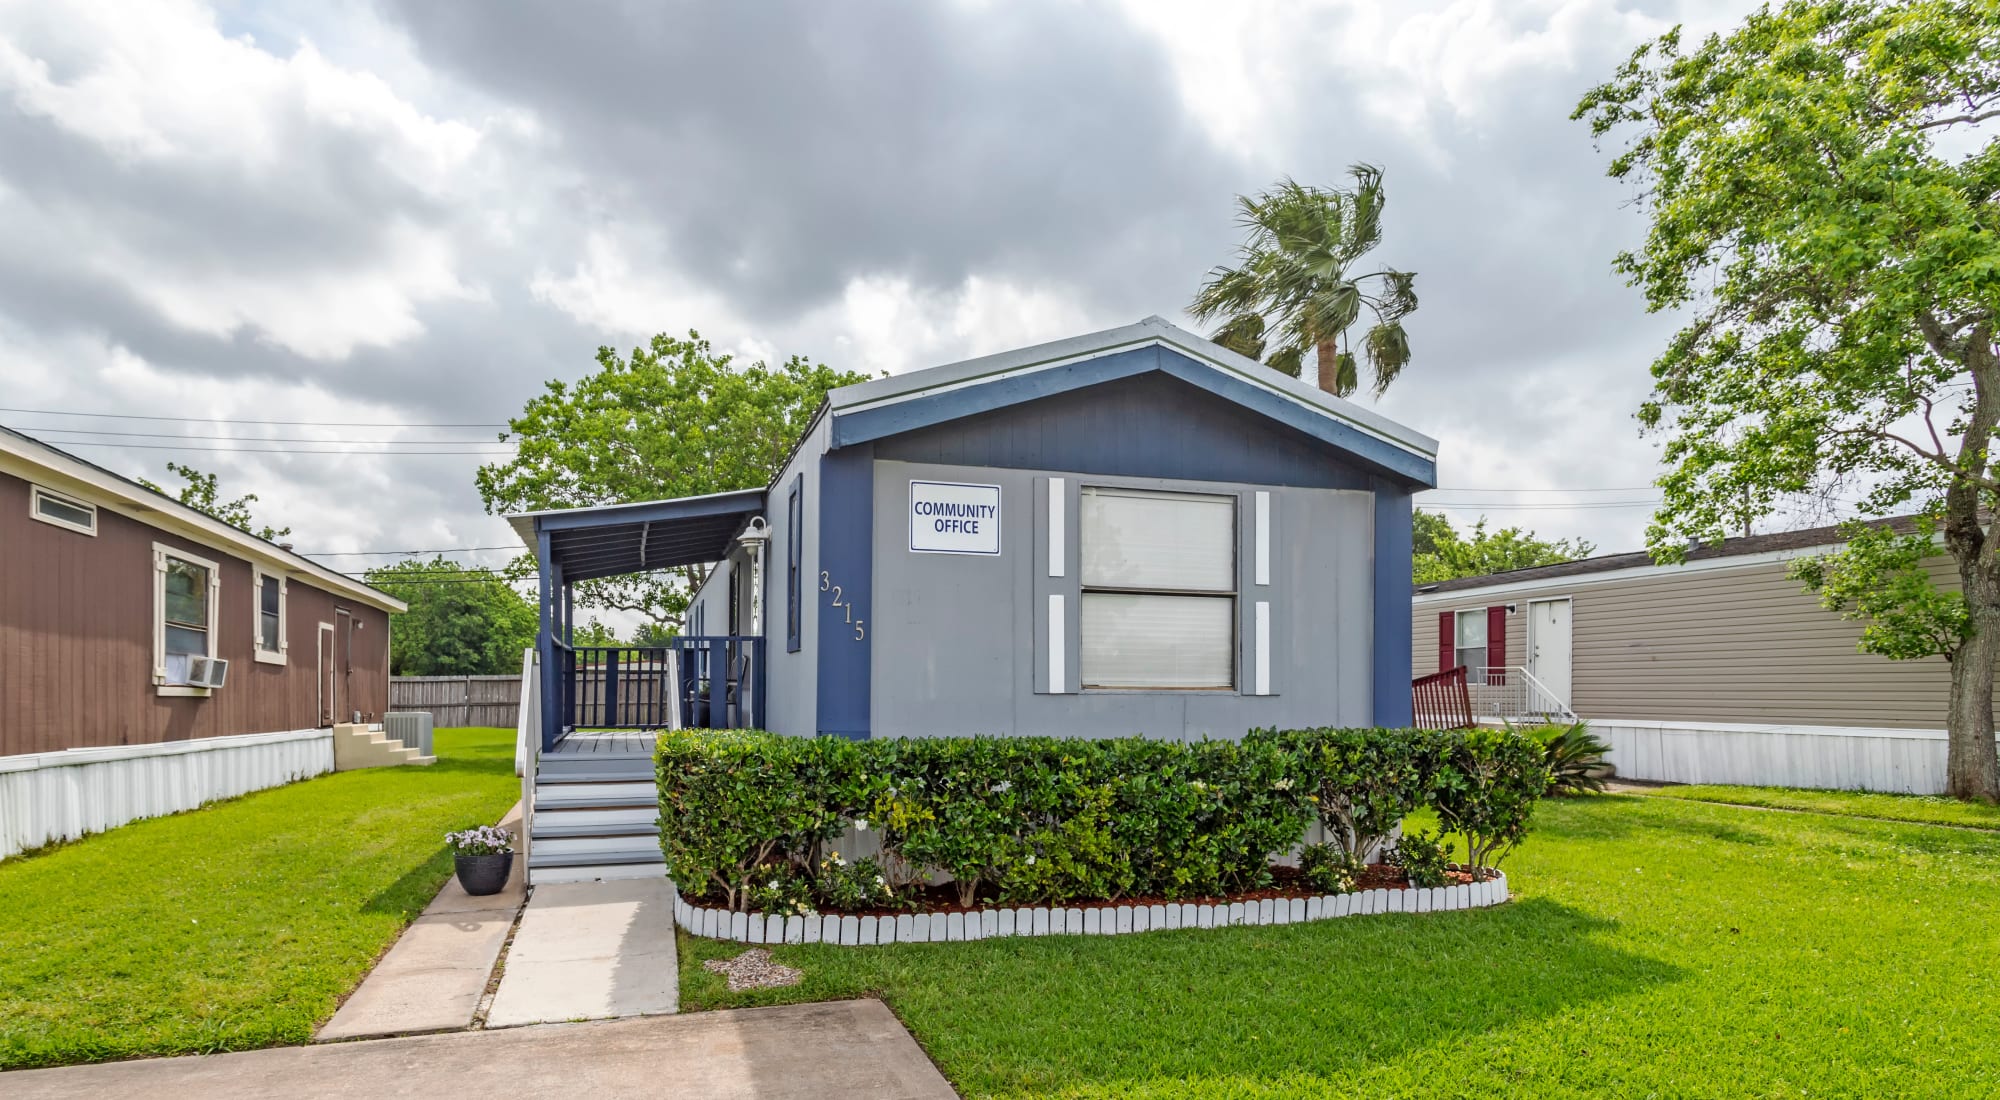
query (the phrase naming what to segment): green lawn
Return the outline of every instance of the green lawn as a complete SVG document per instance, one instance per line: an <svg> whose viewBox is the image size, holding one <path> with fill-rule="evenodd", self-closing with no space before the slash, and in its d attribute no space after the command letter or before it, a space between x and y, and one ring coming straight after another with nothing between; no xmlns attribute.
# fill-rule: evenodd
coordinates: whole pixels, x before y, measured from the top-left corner
<svg viewBox="0 0 2000 1100"><path fill-rule="evenodd" d="M345 772L269 790L178 815L141 821L38 854L0 862L0 1069L304 1042L452 873L442 832L498 819L517 798L512 729L438 730L435 765Z"/></svg>
<svg viewBox="0 0 2000 1100"><path fill-rule="evenodd" d="M2000 970L2000 835L1845 817L1772 813L1662 798L1604 797L1545 802L1534 838L1507 863L1518 900L1496 910L1370 917L1292 926L858 949L785 947L775 953L808 975L798 988L732 995L700 963L742 948L682 937L682 1005L697 1008L881 995L966 1095L1702 1097L2000 1096Z"/></svg>
<svg viewBox="0 0 2000 1100"><path fill-rule="evenodd" d="M1939 797L1865 792L1813 790L1769 787L1711 785L1666 786L1644 792L1649 796L1823 813L1901 821L2000 829L2000 806L1965 802Z"/></svg>

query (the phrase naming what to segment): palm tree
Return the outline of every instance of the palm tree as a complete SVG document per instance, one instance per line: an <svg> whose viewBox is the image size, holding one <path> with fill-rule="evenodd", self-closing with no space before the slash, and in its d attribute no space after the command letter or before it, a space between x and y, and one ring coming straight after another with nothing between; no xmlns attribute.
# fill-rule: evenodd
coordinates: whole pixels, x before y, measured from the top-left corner
<svg viewBox="0 0 2000 1100"><path fill-rule="evenodd" d="M1386 269L1351 277L1348 270L1380 241L1380 215L1384 201L1379 168L1357 164L1349 170L1357 185L1352 191L1307 187L1288 178L1263 195L1238 197L1240 223L1249 231L1235 267L1215 267L1197 294L1189 311L1198 321L1224 320L1213 336L1217 342L1297 378L1308 351L1316 354L1319 388L1346 397L1359 388L1357 359L1347 334L1366 307L1375 321L1361 340L1378 398L1409 361L1409 346L1400 320L1417 307L1413 273ZM1267 341L1278 345L1266 355Z"/></svg>

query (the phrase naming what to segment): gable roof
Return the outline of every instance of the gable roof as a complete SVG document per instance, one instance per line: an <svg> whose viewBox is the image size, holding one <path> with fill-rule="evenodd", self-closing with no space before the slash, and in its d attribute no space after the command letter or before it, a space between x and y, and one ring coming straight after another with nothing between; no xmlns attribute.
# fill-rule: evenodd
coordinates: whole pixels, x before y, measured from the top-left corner
<svg viewBox="0 0 2000 1100"><path fill-rule="evenodd" d="M824 412L832 418L829 445L836 448L877 439L1150 371L1171 375L1351 454L1361 464L1415 487L1434 487L1437 441L1383 416L1204 339L1155 316L1135 324L855 384L830 391Z"/></svg>
<svg viewBox="0 0 2000 1100"><path fill-rule="evenodd" d="M1659 566L1646 550L1598 556L1554 564L1416 585L1414 595L1418 597L1643 568L1671 570L1676 566ZM1695 547L1687 553L1687 563L1711 562L1762 555L1785 554L1846 544L1847 540L1838 524L1781 532L1729 538ZM1887 526L1905 535L1915 530L1915 516L1907 515L1867 521L1869 526Z"/></svg>
<svg viewBox="0 0 2000 1100"><path fill-rule="evenodd" d="M48 488L73 492L86 498L114 501L114 510L147 525L253 561L276 565L331 591L345 594L383 611L406 612L406 603L361 581L335 571L290 550L246 532L124 476L4 425L0 425L0 471L46 483Z"/></svg>

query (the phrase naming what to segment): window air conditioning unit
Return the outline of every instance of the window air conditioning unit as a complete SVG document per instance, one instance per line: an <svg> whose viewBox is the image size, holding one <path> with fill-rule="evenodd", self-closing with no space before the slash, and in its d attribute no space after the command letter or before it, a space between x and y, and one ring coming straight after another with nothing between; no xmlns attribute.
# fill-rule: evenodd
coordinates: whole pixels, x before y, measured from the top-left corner
<svg viewBox="0 0 2000 1100"><path fill-rule="evenodd" d="M200 657L192 657L189 661L187 684L191 686L219 689L225 685L229 662L224 659Z"/></svg>

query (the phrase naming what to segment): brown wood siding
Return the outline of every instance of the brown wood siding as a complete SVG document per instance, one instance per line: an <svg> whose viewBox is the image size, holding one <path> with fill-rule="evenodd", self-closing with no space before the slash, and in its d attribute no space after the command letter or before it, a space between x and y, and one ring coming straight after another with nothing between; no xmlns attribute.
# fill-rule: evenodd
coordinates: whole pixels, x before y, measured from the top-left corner
<svg viewBox="0 0 2000 1100"><path fill-rule="evenodd" d="M1507 619L1509 652L1525 655L1528 601L1566 595L1572 601L1572 709L1585 718L1938 729L1946 724L1950 669L1942 657L1898 662L1856 650L1862 626L1821 608L1816 598L1787 576L1788 562L1775 561L1673 574L1627 577L1603 575L1550 581L1549 585L1502 595L1454 594L1415 606L1412 623L1418 653L1435 646L1439 612L1509 603L1517 608ZM1930 564L1942 588L1957 589L1957 578L1947 559Z"/></svg>
<svg viewBox="0 0 2000 1100"><path fill-rule="evenodd" d="M228 552L164 532L100 506L95 537L29 518L29 482L0 473L0 756L84 747L142 744L313 727L318 722L317 623L335 621L335 608L349 609L358 625L347 684L355 708L376 721L388 705L388 613L315 586L300 576L269 567L288 579L287 616L288 663L280 666L254 660L255 599L252 563ZM216 630L217 655L230 661L227 685L206 698L159 697L153 682L153 544L157 542L217 563L221 583Z"/></svg>

